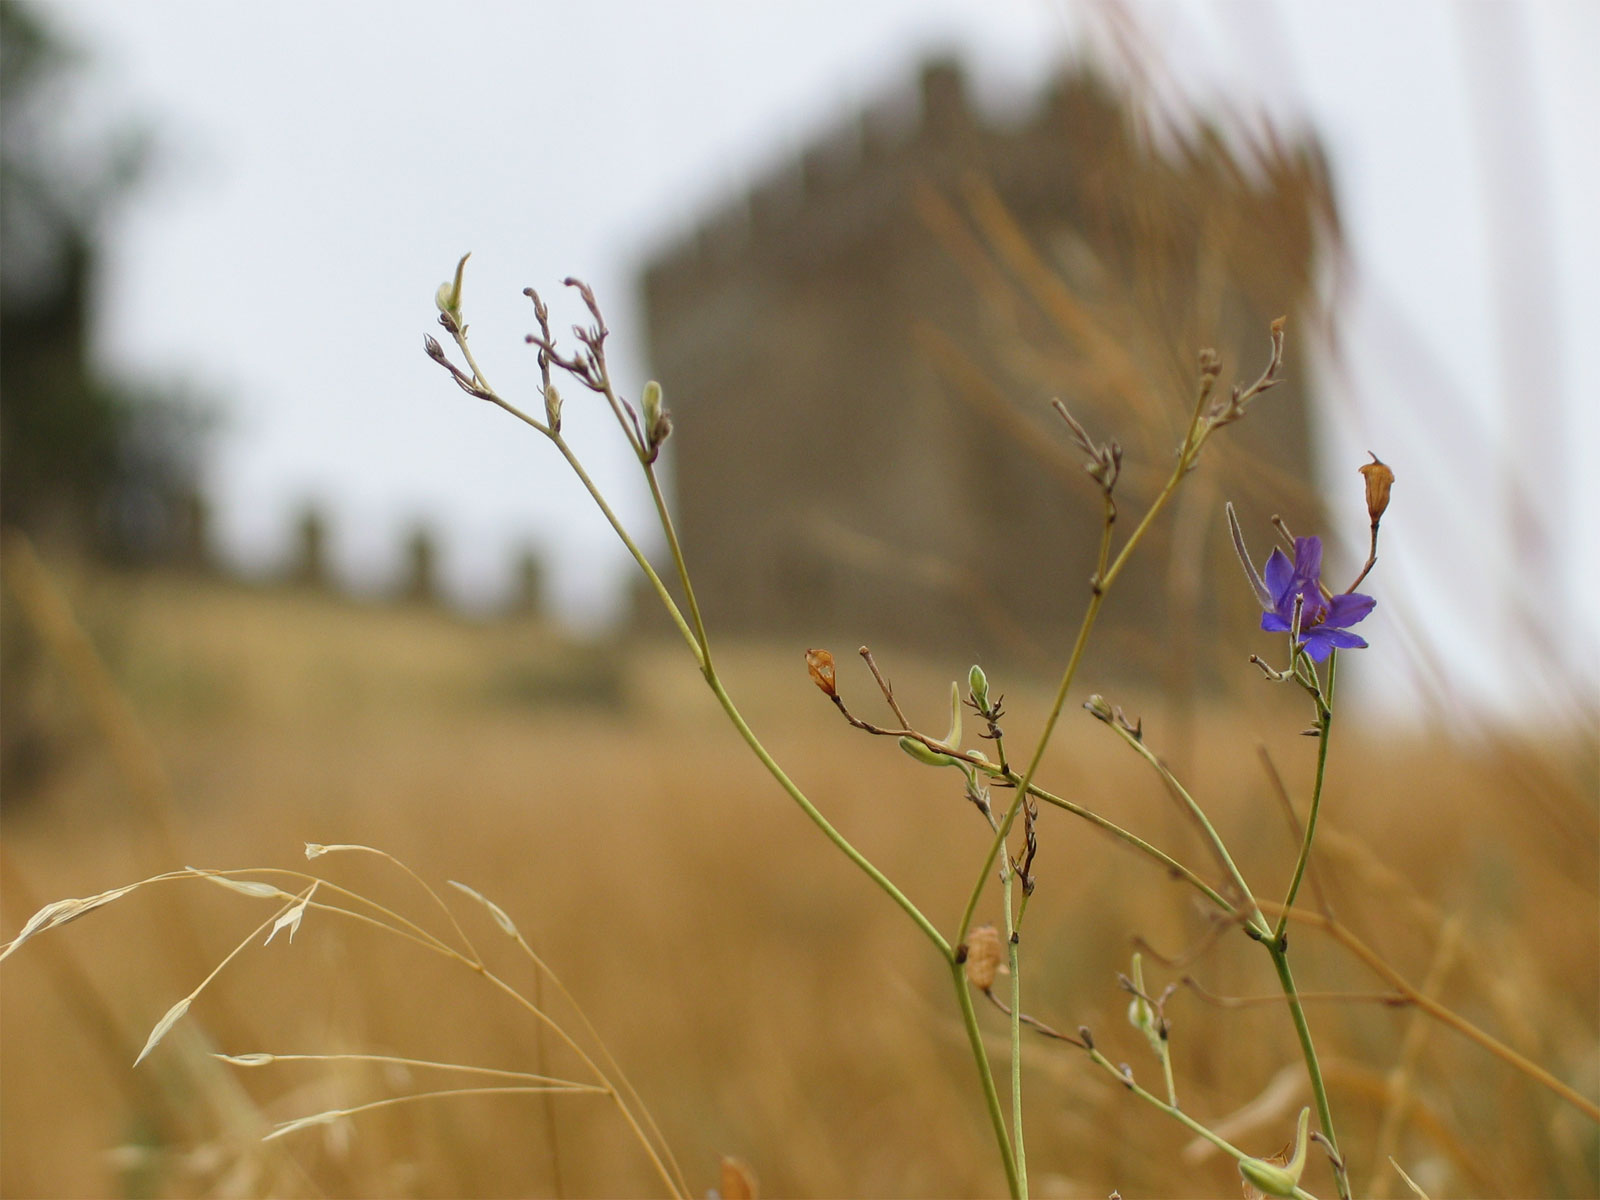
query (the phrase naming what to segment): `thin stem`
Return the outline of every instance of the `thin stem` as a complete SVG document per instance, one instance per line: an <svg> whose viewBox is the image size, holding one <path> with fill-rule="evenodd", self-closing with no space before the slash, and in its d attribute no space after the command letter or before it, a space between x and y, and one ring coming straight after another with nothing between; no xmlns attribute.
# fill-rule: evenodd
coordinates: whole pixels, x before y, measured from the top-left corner
<svg viewBox="0 0 1600 1200"><path fill-rule="evenodd" d="M1010 1040L1011 1109L1013 1126L1012 1143L1016 1166L1019 1196L1025 1200L1028 1194L1028 1183L1023 1123L1021 1064L1021 994L1019 936L1011 914L1016 871L1008 864L1004 872L1003 893L1010 980L1011 1002L1009 1022Z"/></svg>
<svg viewBox="0 0 1600 1200"><path fill-rule="evenodd" d="M1328 1097L1315 1047L1284 949L1276 942L1264 943L1271 957L1290 1010L1305 1062L1322 1132L1332 1153L1336 1185L1341 1200L1352 1200L1347 1175L1342 1166Z"/></svg>
<svg viewBox="0 0 1600 1200"><path fill-rule="evenodd" d="M1307 869L1320 808L1331 736L1332 708L1319 691L1317 695L1319 742L1316 769L1309 811L1300 850L1292 877L1274 933L1274 940L1281 945L1292 908ZM1330 653L1328 677L1328 696L1332 695L1336 675L1337 650Z"/></svg>
<svg viewBox="0 0 1600 1200"><path fill-rule="evenodd" d="M1160 1042L1161 1050L1160 1055L1169 1104L1176 1110L1178 1106L1170 1049L1166 1036L1162 1035Z"/></svg>
<svg viewBox="0 0 1600 1200"><path fill-rule="evenodd" d="M585 470L568 444L561 436L552 434L551 438L644 574L695 656L703 672L707 662L707 656L695 631L690 628L678 606L648 558L632 538Z"/></svg>
<svg viewBox="0 0 1600 1200"><path fill-rule="evenodd" d="M1002 1158L1009 1193L1014 1199L1021 1196L1021 1187L1017 1167L992 1071L983 1043L963 964L951 960L951 970L972 1054L977 1065L992 1126Z"/></svg>
<svg viewBox="0 0 1600 1200"><path fill-rule="evenodd" d="M644 469L661 526L666 537L684 594L701 652L701 669L705 674L712 671L708 636L692 583L676 529L660 487L653 464L645 462Z"/></svg>

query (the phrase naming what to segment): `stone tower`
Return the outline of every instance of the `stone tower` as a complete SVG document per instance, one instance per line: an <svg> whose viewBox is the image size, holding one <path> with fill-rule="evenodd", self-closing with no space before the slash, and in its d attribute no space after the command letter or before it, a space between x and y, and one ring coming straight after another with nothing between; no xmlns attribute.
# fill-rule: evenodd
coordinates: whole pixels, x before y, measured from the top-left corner
<svg viewBox="0 0 1600 1200"><path fill-rule="evenodd" d="M721 630L913 646L962 656L1057 661L1082 611L1100 530L1097 495L1078 467L1049 401L1060 396L1097 438L1116 437L1126 449L1119 527L1125 535L1165 476L1192 406L1199 348L1221 352L1224 384L1256 377L1266 360L1270 319L1290 316L1289 376L1244 422L1223 431L1109 605L1101 645L1136 675L1153 672L1180 650L1192 666L1211 657L1196 645L1241 645L1252 605L1221 529L1222 500L1233 498L1265 549L1274 511L1299 531L1321 524L1309 487L1312 460L1305 392L1292 341L1298 317L1310 307L1318 241L1335 231L1329 188L1313 145L1256 147L1249 158L1205 126L1156 148L1121 95L1088 69L1063 74L1024 121L1002 126L979 117L953 64L925 66L915 115L879 108L829 135L647 266L643 284L653 366L677 421L669 447L681 532L709 623ZM1220 613L1241 635L1215 638Z"/></svg>

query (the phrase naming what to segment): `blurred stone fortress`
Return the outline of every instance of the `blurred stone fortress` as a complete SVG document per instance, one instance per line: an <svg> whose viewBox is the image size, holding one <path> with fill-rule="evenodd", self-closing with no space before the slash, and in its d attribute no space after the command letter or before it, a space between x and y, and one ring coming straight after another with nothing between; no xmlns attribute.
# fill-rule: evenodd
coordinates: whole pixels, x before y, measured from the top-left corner
<svg viewBox="0 0 1600 1200"><path fill-rule="evenodd" d="M1313 310L1318 248L1337 236L1330 189L1315 145L1266 139L1238 147L1214 127L1193 121L1158 148L1128 98L1086 67L1065 72L1021 120L988 120L972 104L959 68L939 61L923 68L917 106L883 106L828 134L648 265L642 277L652 365L677 419L670 450L682 539L713 628L820 638L829 635L1015 658L1058 647L1082 611L1099 535L1099 506L1048 403L1060 396L1098 439L1117 437L1128 452L1119 505L1125 535L1166 474L1194 401L1197 351L1210 345L1223 355L1222 386L1255 378L1265 363L1270 319L1290 316L1289 380L1222 436L1127 579L1111 640L1150 665L1174 639L1193 638L1217 607L1213 587L1227 544L1218 527L1223 498L1233 498L1268 542L1267 516L1278 511L1297 529L1319 522L1309 487L1312 459L1300 341Z"/></svg>

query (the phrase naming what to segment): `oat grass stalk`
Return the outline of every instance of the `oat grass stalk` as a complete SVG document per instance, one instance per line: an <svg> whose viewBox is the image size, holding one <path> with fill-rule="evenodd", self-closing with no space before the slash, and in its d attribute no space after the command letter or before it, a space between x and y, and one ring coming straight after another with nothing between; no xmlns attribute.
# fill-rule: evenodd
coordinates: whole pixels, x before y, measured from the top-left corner
<svg viewBox="0 0 1600 1200"><path fill-rule="evenodd" d="M605 1066L542 1007L485 964L437 892L397 858L368 846L307 844L308 858L336 852L372 854L388 861L416 881L445 913L467 949L466 953L382 903L316 875L276 868L217 871L194 868L166 872L88 897L54 902L37 911L11 941L0 947L0 962L33 938L154 884L198 879L252 899L280 900L279 907L223 958L194 990L171 1006L154 1027L134 1065L142 1063L180 1021L223 969L258 937L287 930L292 937L308 912L335 914L402 939L464 967L507 996L568 1047L595 1078L595 1083L558 1079L538 1073L492 1071L496 1075L525 1081L515 1085L432 1091L314 1114L278 1125L268 1137L276 1139L301 1129L377 1108L429 1098L474 1094L602 1094L609 1095L670 1195L686 1200L693 1194L655 1121L582 1009L546 963L533 951L504 910L474 889L459 883L453 885L479 902L556 988L577 1014ZM390 1061L381 1056L247 1054L221 1057L239 1066L258 1066L285 1059L342 1058ZM444 1069L483 1073L492 1069L394 1059ZM293 882L300 890L292 893L270 881L271 877Z"/></svg>

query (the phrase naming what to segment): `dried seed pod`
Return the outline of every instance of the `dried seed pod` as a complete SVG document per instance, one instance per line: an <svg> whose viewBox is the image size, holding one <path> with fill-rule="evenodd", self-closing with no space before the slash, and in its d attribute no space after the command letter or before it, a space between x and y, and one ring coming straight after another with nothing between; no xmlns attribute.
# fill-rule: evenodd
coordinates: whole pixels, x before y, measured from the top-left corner
<svg viewBox="0 0 1600 1200"><path fill-rule="evenodd" d="M1372 453L1372 462L1359 468L1365 479L1366 502L1370 520L1374 527L1378 524L1390 501L1390 491L1395 478L1392 470Z"/></svg>
<svg viewBox="0 0 1600 1200"><path fill-rule="evenodd" d="M805 653L805 659L811 679L824 694L831 698L836 698L835 669L834 658L828 650L808 649Z"/></svg>
<svg viewBox="0 0 1600 1200"><path fill-rule="evenodd" d="M990 991L1001 966L1003 956L1002 939L994 925L985 925L971 930L966 945L965 973L969 982L984 992Z"/></svg>

